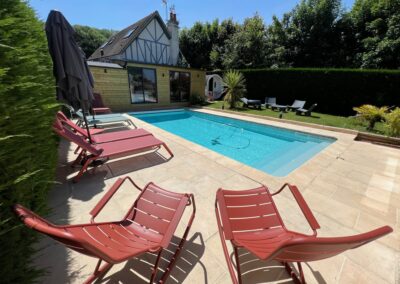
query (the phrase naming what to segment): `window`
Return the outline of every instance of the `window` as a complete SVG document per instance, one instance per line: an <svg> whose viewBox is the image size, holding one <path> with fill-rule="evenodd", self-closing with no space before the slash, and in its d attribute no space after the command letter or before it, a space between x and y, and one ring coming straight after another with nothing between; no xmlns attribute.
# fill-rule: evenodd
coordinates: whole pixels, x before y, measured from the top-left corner
<svg viewBox="0 0 400 284"><path fill-rule="evenodd" d="M128 67L128 76L130 92L131 99L131 103L135 104L146 103L157 103L158 99L157 96L156 77L156 73L154 69L150 69L134 67Z"/></svg>
<svg viewBox="0 0 400 284"><path fill-rule="evenodd" d="M190 90L190 73L188 72L184 72L170 71L170 98L171 102L185 102L189 100Z"/></svg>
<svg viewBox="0 0 400 284"><path fill-rule="evenodd" d="M137 27L135 27L127 31L123 38L125 39L126 38L130 37L134 31L135 31Z"/></svg>

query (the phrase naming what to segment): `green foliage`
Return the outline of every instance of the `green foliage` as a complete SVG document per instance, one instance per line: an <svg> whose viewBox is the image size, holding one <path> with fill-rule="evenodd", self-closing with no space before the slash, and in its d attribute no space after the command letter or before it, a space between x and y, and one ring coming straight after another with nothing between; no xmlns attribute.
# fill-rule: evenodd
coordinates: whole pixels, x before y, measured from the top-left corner
<svg viewBox="0 0 400 284"><path fill-rule="evenodd" d="M224 21L219 26L217 20L212 23L197 23L191 28L183 31L180 40L182 52L194 67L216 69L267 67L314 67L396 69L400 68L400 0L356 0L351 10L347 12L343 9L341 0L303 0L291 10L280 18L273 16L271 25L265 25L259 15L246 19L242 25Z"/></svg>
<svg viewBox="0 0 400 284"><path fill-rule="evenodd" d="M357 112L358 118L367 122L368 122L368 130L372 130L374 127L376 122L380 121L384 119L387 111L388 111L388 107L384 106L379 108L379 107L374 106L372 105L366 104L359 107L354 107L353 110Z"/></svg>
<svg viewBox="0 0 400 284"><path fill-rule="evenodd" d="M89 58L97 48L98 48L112 36L117 31L105 29L99 29L91 27L79 25L74 25L75 33L76 31L75 38L78 44L82 49L85 53L87 58Z"/></svg>
<svg viewBox="0 0 400 284"><path fill-rule="evenodd" d="M222 56L224 53L225 43L236 31L239 26L230 19L222 21L220 25L217 19L211 23L205 22L207 23L196 22L191 29L182 29L180 32L180 49L191 66L197 68L207 68L218 69L222 68Z"/></svg>
<svg viewBox="0 0 400 284"><path fill-rule="evenodd" d="M385 115L385 120L386 124L385 125L388 130L389 135L397 137L400 137L400 108L398 107L395 108L395 109Z"/></svg>
<svg viewBox="0 0 400 284"><path fill-rule="evenodd" d="M191 105L201 105L205 103L206 99L204 94L201 94L197 92L194 92L190 94L190 96L189 100Z"/></svg>
<svg viewBox="0 0 400 284"><path fill-rule="evenodd" d="M230 70L225 73L223 77L223 81L227 89L226 96L225 94L224 101L228 103L231 109L235 108L240 99L246 91L246 81L243 75L243 74L238 71L234 70Z"/></svg>
<svg viewBox="0 0 400 284"><path fill-rule="evenodd" d="M266 37L266 30L262 18L258 15L253 16L255 17L245 19L243 26L225 42L225 52L223 56L223 65L225 69L246 67L250 68L261 67L265 65Z"/></svg>
<svg viewBox="0 0 400 284"><path fill-rule="evenodd" d="M57 154L57 142L51 130L51 126L57 106L55 102L54 86L51 63L47 48L47 43L43 28L43 23L37 19L34 12L24 1L14 0L1 0L0 5L0 133L0 167L1 171L0 180L0 249L2 257L0 261L0 274L2 278L2 283L25 283L34 282L41 272L31 267L33 250L30 245L37 239L37 234L23 227L10 210L11 204L20 203L42 214L46 213L47 193L54 179Z"/></svg>
<svg viewBox="0 0 400 284"><path fill-rule="evenodd" d="M323 113L337 115L354 115L353 107L365 104L370 104L379 106L388 105L386 106L400 105L400 98L399 94L400 86L400 71L396 70L373 70L351 69L328 69L306 68L286 68L270 69L246 69L240 70L246 79L248 97L252 99L258 99L263 100L267 97L276 97L279 104L292 104L295 99L307 101L306 108L314 103L318 103L318 111Z"/></svg>

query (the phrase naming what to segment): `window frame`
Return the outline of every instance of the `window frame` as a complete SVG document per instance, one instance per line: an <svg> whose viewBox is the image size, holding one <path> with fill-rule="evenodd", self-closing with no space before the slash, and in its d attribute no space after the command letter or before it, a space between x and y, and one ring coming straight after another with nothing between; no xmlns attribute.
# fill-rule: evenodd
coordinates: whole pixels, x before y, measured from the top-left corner
<svg viewBox="0 0 400 284"><path fill-rule="evenodd" d="M190 71L185 71L169 70L169 86L170 90L169 95L170 99L170 103L177 103L184 102L188 102L190 101L191 89L191 79L192 75ZM188 96L187 100L182 100L181 90L179 87L181 84L181 74L182 74L185 73L189 75L188 77L189 79L189 87ZM178 88L180 100L172 100L171 91L171 73L178 73Z"/></svg>
<svg viewBox="0 0 400 284"><path fill-rule="evenodd" d="M130 100L131 104L135 105L142 104L157 104L159 101L158 95L157 80L157 72L156 68L149 68L134 66L127 66L127 71L129 88L129 92ZM142 89L143 101L141 102L133 102L132 98L131 87L130 88L131 82L129 76L130 76L129 69L140 69L141 71L141 75L142 81L141 79ZM144 83L143 69L155 71L154 72L155 84L155 88L156 100L155 102L151 101L146 101L145 97L144 88L143 89Z"/></svg>

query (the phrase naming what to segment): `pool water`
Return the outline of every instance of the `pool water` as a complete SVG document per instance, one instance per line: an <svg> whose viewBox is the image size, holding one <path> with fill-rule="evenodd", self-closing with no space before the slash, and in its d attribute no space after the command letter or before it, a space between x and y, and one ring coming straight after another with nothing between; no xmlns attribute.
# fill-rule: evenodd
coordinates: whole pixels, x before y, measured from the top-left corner
<svg viewBox="0 0 400 284"><path fill-rule="evenodd" d="M172 111L164 111L140 113L130 113L135 117L193 142L245 164L265 172L274 176L285 176L307 161L323 149L335 141L335 139L327 137L275 127L214 115L188 110L176 110Z"/></svg>

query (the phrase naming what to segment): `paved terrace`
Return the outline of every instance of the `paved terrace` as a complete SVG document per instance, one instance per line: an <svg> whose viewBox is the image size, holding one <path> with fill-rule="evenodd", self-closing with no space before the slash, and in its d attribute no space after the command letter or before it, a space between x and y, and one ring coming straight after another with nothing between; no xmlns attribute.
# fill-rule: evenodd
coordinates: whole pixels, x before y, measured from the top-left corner
<svg viewBox="0 0 400 284"><path fill-rule="evenodd" d="M197 214L186 246L167 283L189 283L226 284L231 283L219 238L214 210L215 191L220 187L228 189L244 189L256 187L262 182L275 191L285 182L291 182L298 186L322 227L319 236L335 236L356 234L387 224L394 228L394 233L370 244L330 259L306 264L304 268L308 283L399 283L400 249L400 150L356 141L352 135L248 117L240 117L246 120L335 137L339 139L285 178L277 178L242 164L153 126L133 118L135 124L150 131L157 137L166 142L176 156L170 160L164 150L109 163L85 174L78 184L73 184L70 180L77 172L68 165L74 158L73 147L62 140L59 151L58 183L50 194L50 204L54 213L49 217L55 224L89 222L89 212L119 176L130 175L141 187L151 180L160 186L174 191L194 193L197 206ZM96 260L67 249L46 237L39 245L42 249L36 259L37 266L48 268L49 274L43 279L43 283L81 283L94 269ZM243 250L241 258L244 283L291 283L291 279L279 263L259 261ZM150 254L113 267L103 280L104 283L146 283L155 259L154 255ZM289 191L276 200L287 226L291 229L307 232L308 226ZM137 196L137 191L125 186L109 204L98 220L119 220ZM224 116L239 117L225 112ZM209 110L198 110L203 112L216 113Z"/></svg>

